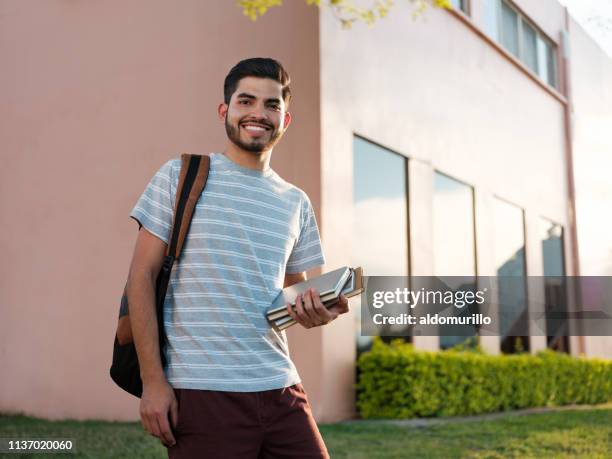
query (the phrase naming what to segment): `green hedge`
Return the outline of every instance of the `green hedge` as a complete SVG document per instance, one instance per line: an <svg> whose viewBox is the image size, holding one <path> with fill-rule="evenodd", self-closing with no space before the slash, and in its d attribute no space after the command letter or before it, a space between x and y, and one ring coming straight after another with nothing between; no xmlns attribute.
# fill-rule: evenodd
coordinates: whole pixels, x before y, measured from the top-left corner
<svg viewBox="0 0 612 459"><path fill-rule="evenodd" d="M555 406L570 404L593 404L612 401L612 361L571 357L567 355L546 350L536 355L522 354L494 356L475 351L449 351L435 352L415 351L411 345L398 341L387 344L376 338L371 350L362 354L358 361L360 372L358 384L358 408L363 418L401 418L468 415L532 407Z"/></svg>

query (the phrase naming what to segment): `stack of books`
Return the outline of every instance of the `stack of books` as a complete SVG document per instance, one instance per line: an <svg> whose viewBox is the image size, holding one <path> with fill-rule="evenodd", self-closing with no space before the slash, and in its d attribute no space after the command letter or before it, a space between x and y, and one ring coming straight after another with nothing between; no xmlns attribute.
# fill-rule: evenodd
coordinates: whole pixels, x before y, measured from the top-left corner
<svg viewBox="0 0 612 459"><path fill-rule="evenodd" d="M305 293L308 289L312 288L318 292L322 303L325 307L329 307L338 302L341 294L348 298L354 296L363 292L362 268L343 267L338 269L287 287L281 291L266 314L268 320L279 332L297 323L288 313L286 305L289 303L295 312L295 301L298 295Z"/></svg>

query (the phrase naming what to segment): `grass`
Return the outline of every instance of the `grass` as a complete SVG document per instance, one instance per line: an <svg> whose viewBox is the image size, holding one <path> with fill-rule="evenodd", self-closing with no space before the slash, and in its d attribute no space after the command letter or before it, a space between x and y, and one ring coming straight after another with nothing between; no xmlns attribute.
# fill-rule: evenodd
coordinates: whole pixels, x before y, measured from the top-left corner
<svg viewBox="0 0 612 459"><path fill-rule="evenodd" d="M319 426L332 458L366 459L387 458L516 458L608 458L612 453L612 406L606 405L591 409L575 410L504 417L500 419L483 421L457 422L426 427L403 427L370 421L346 424L327 424ZM145 433L139 423L128 423L93 421L49 421L21 416L5 415L0 417L0 438L19 436L24 437L59 437L76 439L78 453L74 455L60 455L59 457L99 458L167 458L166 450L156 439ZM49 457L48 455L10 454L2 457L18 458L33 457Z"/></svg>
<svg viewBox="0 0 612 459"><path fill-rule="evenodd" d="M413 457L424 458L610 458L612 453L612 409L609 405L605 408L511 416L491 421L452 423L422 428L409 428L373 423L367 421L357 424L320 426L333 458L367 459L382 458L389 459Z"/></svg>

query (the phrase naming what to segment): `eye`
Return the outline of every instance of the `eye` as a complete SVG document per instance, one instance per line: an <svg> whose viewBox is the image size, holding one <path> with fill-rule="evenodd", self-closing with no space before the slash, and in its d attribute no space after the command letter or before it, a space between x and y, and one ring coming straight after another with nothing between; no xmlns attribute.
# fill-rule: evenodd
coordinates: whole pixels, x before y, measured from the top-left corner
<svg viewBox="0 0 612 459"><path fill-rule="evenodd" d="M241 104L245 105L250 103L251 102L247 99L241 99L243 100L239 100L238 103Z"/></svg>
<svg viewBox="0 0 612 459"><path fill-rule="evenodd" d="M280 110L280 108L281 108L279 104L273 104L269 105L270 108L274 110Z"/></svg>

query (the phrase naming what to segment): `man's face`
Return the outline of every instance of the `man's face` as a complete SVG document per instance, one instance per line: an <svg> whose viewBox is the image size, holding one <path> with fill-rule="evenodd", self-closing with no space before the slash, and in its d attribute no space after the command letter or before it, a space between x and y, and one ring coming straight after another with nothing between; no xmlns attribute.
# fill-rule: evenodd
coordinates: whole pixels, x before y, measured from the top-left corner
<svg viewBox="0 0 612 459"><path fill-rule="evenodd" d="M258 154L272 149L283 135L291 120L290 114L286 111L286 107L282 97L282 87L280 83L268 78L246 77L239 81L236 91L232 94L229 105L223 104L219 105L219 115L221 119L225 118L225 126L227 135L231 142L243 150Z"/></svg>

